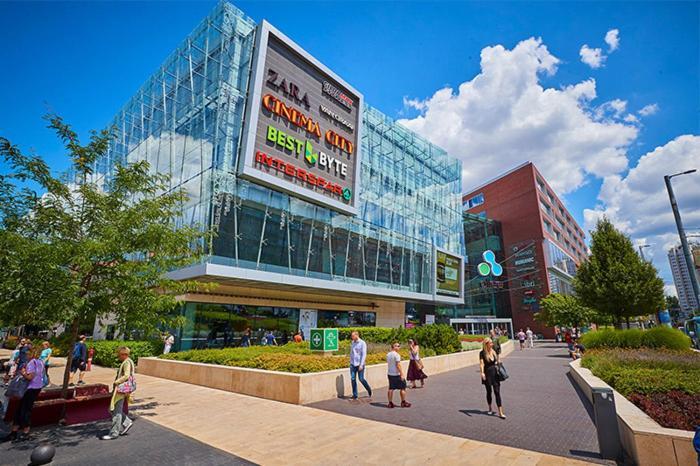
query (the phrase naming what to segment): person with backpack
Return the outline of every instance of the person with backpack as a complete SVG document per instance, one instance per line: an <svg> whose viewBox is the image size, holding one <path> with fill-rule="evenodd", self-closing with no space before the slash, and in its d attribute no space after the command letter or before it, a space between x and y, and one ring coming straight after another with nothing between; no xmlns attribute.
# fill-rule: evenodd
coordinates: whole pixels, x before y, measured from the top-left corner
<svg viewBox="0 0 700 466"><path fill-rule="evenodd" d="M75 343L72 354L72 360L71 364L69 385L73 385L73 378L75 373L79 370L80 372L77 385L84 385L83 379L85 374L87 362L87 355L86 336L80 334L79 341Z"/></svg>
<svg viewBox="0 0 700 466"><path fill-rule="evenodd" d="M109 434L102 436L101 440L112 440L117 438L122 435L126 435L133 425L133 421L124 413L124 402L128 403L131 393L135 392L136 386L134 377L135 369L134 364L130 357L130 348L123 346L118 349L118 358L121 362L120 366L117 371L116 377L113 383L113 391L110 406L110 413L112 417L112 426Z"/></svg>

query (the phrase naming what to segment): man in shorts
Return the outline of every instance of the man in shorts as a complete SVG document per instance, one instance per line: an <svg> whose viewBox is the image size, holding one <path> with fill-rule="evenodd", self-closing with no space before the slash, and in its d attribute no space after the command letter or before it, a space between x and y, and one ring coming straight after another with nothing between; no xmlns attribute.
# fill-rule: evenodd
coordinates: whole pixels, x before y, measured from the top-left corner
<svg viewBox="0 0 700 466"><path fill-rule="evenodd" d="M79 340L75 345L73 349L70 373L70 381L69 385L73 385L73 379L74 375L78 370L80 371L78 385L83 385L84 381L83 380L87 362L87 356L86 335L80 335Z"/></svg>
<svg viewBox="0 0 700 466"><path fill-rule="evenodd" d="M412 405L406 401L406 380L400 363L401 357L398 352L400 347L398 341L391 344L391 349L387 356L389 388L388 391L388 408L394 408L393 397L394 390L400 390L401 406L407 408Z"/></svg>

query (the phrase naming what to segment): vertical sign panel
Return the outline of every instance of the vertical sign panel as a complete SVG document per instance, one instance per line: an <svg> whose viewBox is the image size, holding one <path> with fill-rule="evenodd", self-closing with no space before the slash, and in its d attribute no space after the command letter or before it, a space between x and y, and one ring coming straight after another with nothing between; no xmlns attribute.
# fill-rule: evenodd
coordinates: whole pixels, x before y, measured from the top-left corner
<svg viewBox="0 0 700 466"><path fill-rule="evenodd" d="M260 182L268 186L349 214L357 214L357 191L360 163L361 128L363 98L359 93L301 48L264 20L259 27L249 95L243 145L244 157L239 169L243 177Z"/></svg>

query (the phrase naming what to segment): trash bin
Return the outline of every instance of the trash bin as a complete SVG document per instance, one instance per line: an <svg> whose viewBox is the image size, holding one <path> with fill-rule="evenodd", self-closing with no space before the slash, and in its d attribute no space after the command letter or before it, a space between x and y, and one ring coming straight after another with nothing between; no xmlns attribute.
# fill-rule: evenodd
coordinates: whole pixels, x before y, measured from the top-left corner
<svg viewBox="0 0 700 466"><path fill-rule="evenodd" d="M596 424L597 434L600 451L602 458L620 460L622 459L622 450L618 426L618 422L615 405L613 390L609 388L593 388L592 392L595 426Z"/></svg>

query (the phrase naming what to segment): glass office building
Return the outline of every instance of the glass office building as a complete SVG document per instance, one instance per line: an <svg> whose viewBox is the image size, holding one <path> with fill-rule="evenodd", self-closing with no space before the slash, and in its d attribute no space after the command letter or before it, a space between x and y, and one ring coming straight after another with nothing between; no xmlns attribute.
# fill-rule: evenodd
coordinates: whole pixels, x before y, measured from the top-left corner
<svg viewBox="0 0 700 466"><path fill-rule="evenodd" d="M105 157L97 162L97 176L112 177L115 164L147 160L154 171L169 175L169 189L184 189L190 197L182 207L182 224L210 227L217 233L208 246L210 253L202 263L172 273L174 277L219 283L214 291L185 295L183 309L188 323L182 330L183 347L232 345L244 327L290 333L299 325L301 311L314 311L312 324L401 326L405 302L440 302L435 292L434 267L436 247L462 256L463 238L460 193L461 162L364 103L359 110L362 126L356 197L357 215L349 214L283 190L240 176L246 116L252 107L251 77L260 27L231 4L222 2L207 16L115 116L113 123L118 135Z"/></svg>

